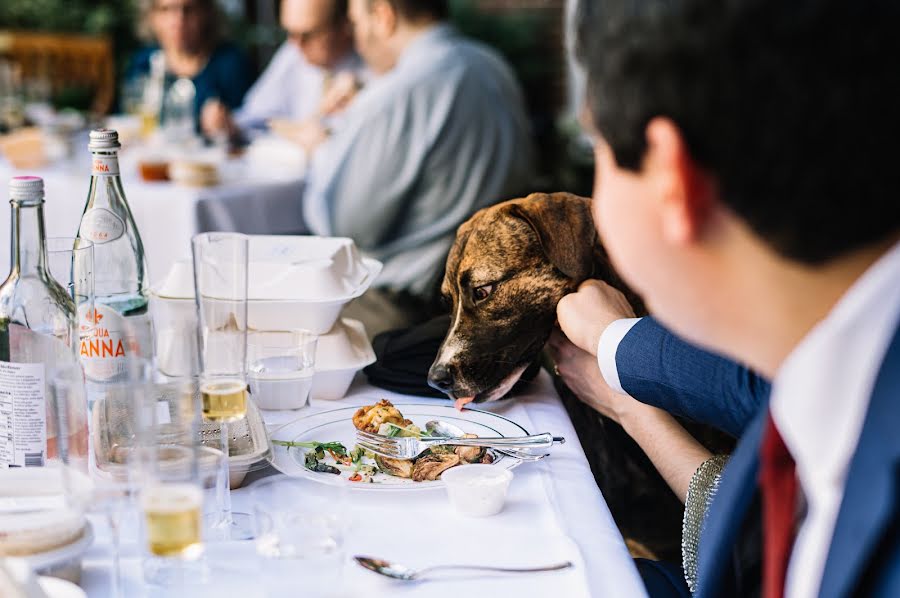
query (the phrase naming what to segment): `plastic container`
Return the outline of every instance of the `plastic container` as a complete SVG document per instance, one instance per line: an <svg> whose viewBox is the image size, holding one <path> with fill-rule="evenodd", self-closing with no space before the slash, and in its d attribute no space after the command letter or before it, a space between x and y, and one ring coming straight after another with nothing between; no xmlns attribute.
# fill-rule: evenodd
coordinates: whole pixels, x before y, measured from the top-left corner
<svg viewBox="0 0 900 598"><path fill-rule="evenodd" d="M358 320L342 318L329 333L319 337L316 359L315 372L310 396L311 400L338 400L344 397L356 373L376 360L376 356L368 339L364 325Z"/></svg>
<svg viewBox="0 0 900 598"><path fill-rule="evenodd" d="M365 292L382 270L382 262L360 255L351 239L308 236L282 236L250 235L248 324L251 330L283 330L301 328L322 335L332 329L344 305ZM153 289L154 301L161 306L154 310L154 324L158 328L175 330L193 325L189 320L194 296L192 264L190 260L182 260L175 263L161 284ZM169 344L165 337L157 336L158 353L163 354Z"/></svg>
<svg viewBox="0 0 900 598"><path fill-rule="evenodd" d="M444 471L440 478L446 487L449 499L456 511L464 515L474 517L484 517L497 514L503 509L509 485L513 477L512 471L485 464L470 464L454 467Z"/></svg>

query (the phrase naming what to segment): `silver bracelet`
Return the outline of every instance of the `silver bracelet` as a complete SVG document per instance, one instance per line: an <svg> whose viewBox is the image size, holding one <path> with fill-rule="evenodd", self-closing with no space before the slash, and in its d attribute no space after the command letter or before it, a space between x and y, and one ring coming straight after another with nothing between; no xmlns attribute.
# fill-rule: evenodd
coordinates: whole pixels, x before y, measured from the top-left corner
<svg viewBox="0 0 900 598"><path fill-rule="evenodd" d="M722 472L728 460L728 455L716 455L705 461L697 468L690 481L685 503L682 533L682 555L684 576L691 593L697 592L697 571L699 543L705 522L705 515L717 492Z"/></svg>

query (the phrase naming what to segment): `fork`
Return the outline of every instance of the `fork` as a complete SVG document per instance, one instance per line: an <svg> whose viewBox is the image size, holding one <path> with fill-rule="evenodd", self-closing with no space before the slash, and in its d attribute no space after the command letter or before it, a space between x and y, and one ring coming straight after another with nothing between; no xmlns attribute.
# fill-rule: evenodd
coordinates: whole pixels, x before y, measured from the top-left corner
<svg viewBox="0 0 900 598"><path fill-rule="evenodd" d="M358 430L356 434L356 438L358 445L374 453L385 457L397 459L412 459L433 446L439 445L480 447L489 448L528 448L545 449L551 447L555 443L564 443L565 439L561 437L555 437L548 433L519 437L493 437L467 438L433 437L427 438L405 437L389 437L373 434Z"/></svg>

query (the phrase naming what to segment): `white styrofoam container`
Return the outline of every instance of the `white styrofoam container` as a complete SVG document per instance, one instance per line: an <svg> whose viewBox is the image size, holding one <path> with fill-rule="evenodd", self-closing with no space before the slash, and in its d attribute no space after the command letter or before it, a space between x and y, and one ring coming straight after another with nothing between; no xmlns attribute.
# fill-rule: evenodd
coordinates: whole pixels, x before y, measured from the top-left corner
<svg viewBox="0 0 900 598"><path fill-rule="evenodd" d="M317 348L315 370L310 396L311 400L337 400L344 397L356 373L377 359L368 338L364 326L360 321L348 318L342 318L329 333L319 337Z"/></svg>
<svg viewBox="0 0 900 598"><path fill-rule="evenodd" d="M318 334L325 334L333 327L343 306L366 291L381 271L383 265L377 260L359 255L351 239L327 237L251 235L249 254L248 325L251 330L280 330L303 328ZM173 265L163 282L154 289L154 300L168 304L157 311L164 329L169 328L167 322L174 321L180 329L186 314L184 304L176 304L171 301L187 300L192 305L194 296L193 267L190 260L180 260ZM184 345L184 340L177 333L172 341L164 334L158 334L158 353L177 342Z"/></svg>

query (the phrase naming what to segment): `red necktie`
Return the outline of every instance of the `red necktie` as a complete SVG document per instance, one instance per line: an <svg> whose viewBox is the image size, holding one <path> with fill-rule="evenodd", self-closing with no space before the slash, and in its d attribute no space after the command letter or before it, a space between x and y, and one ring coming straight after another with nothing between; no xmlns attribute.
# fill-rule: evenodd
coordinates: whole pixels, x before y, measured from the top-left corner
<svg viewBox="0 0 900 598"><path fill-rule="evenodd" d="M795 473L795 463L775 426L770 412L767 422L760 453L760 472L759 481L762 493L763 525L763 598L781 598L784 594L785 578L794 537L796 508L798 485Z"/></svg>

